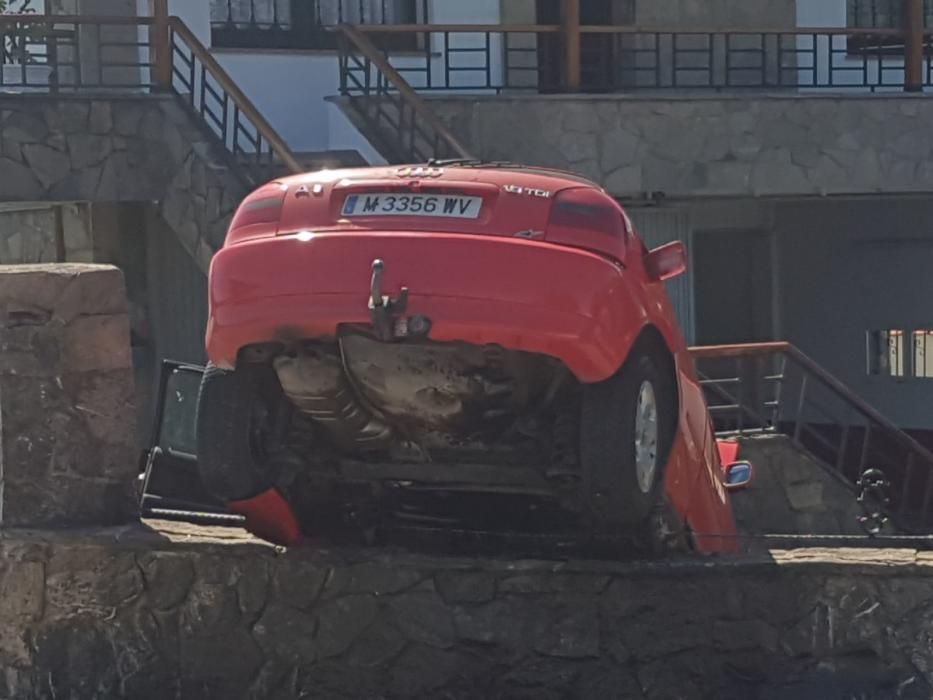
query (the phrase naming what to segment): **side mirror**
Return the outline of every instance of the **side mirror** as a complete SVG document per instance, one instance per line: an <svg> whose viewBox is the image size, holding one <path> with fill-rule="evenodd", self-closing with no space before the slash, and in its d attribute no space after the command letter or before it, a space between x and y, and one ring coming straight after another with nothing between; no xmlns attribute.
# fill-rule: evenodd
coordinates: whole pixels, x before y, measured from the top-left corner
<svg viewBox="0 0 933 700"><path fill-rule="evenodd" d="M730 464L725 467L724 474L724 482L726 490L730 492L741 491L748 487L752 480L753 474L753 468L750 462L744 461L738 461Z"/></svg>
<svg viewBox="0 0 933 700"><path fill-rule="evenodd" d="M687 268L687 257L685 245L680 241L675 241L649 251L645 259L646 270L651 279L657 281L665 281L683 274Z"/></svg>

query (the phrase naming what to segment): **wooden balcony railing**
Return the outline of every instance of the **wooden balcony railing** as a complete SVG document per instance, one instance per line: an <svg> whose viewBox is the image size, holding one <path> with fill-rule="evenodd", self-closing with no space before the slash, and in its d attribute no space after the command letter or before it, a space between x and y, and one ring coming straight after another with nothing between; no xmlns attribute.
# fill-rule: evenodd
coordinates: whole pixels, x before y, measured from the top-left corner
<svg viewBox="0 0 933 700"><path fill-rule="evenodd" d="M572 25L359 25L354 28L378 45L389 36L407 36L418 51L401 54L383 53L390 65L418 92L460 91L498 93L503 91L562 92L607 92L669 89L682 90L750 90L917 91L933 86L933 33L926 31L916 10L905 28L752 27L737 29L722 27L663 27Z"/></svg>

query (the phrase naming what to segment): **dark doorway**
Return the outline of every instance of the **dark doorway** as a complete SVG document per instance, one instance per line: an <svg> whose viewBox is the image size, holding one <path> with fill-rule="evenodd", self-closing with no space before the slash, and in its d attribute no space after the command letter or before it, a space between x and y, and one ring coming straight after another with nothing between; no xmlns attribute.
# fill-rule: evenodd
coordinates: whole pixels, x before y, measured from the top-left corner
<svg viewBox="0 0 933 700"><path fill-rule="evenodd" d="M581 89L585 92L610 92L613 88L614 62L618 53L615 49L616 36L584 34L581 38ZM563 82L562 69L564 56L563 51L563 38L559 35L540 35L539 40L538 60L539 64L539 89L542 93L559 91ZM606 26L632 24L634 20L634 0L581 0L580 21L582 25ZM547 25L561 24L561 12L562 0L537 0L537 23Z"/></svg>
<svg viewBox="0 0 933 700"><path fill-rule="evenodd" d="M761 342L772 340L774 331L772 284L772 263L770 236L765 231L695 231L693 239L693 261L695 280L696 343L704 345Z"/></svg>

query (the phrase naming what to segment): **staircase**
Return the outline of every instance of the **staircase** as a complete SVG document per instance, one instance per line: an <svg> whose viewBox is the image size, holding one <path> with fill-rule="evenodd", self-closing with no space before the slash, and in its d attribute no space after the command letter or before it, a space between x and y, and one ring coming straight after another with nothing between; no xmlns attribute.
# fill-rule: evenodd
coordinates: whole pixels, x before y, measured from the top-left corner
<svg viewBox="0 0 933 700"><path fill-rule="evenodd" d="M872 501L880 496L887 501L880 504L901 530L923 532L933 531L933 453L875 410L841 382L793 345L780 342L691 348L717 432L721 439L784 435L794 447L804 452L840 484Z"/></svg>
<svg viewBox="0 0 933 700"><path fill-rule="evenodd" d="M375 149L390 163L424 163L431 159L472 158L471 154L422 98L388 61L384 53L375 46L367 35L350 25L340 25L339 32L341 97L336 102L356 128L367 137Z"/></svg>

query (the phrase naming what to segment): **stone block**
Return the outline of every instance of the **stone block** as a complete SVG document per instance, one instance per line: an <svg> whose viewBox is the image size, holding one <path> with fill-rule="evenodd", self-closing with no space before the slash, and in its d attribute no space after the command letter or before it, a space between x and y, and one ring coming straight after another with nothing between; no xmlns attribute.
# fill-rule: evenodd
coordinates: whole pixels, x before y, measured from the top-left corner
<svg viewBox="0 0 933 700"><path fill-rule="evenodd" d="M136 462L134 438L133 375L129 346L129 325L122 274L114 267L92 265L56 264L0 266L0 464L0 524L4 527L77 524L113 524L126 522L136 511L134 492Z"/></svg>
<svg viewBox="0 0 933 700"><path fill-rule="evenodd" d="M4 173L0 179L0 200L11 201L20 201L41 199L43 192L43 188L32 169L10 158L0 157L0 172Z"/></svg>
<svg viewBox="0 0 933 700"><path fill-rule="evenodd" d="M792 484L787 487L787 495L792 508L799 511L821 509L823 505L823 483L815 480L814 481Z"/></svg>
<svg viewBox="0 0 933 700"><path fill-rule="evenodd" d="M45 188L50 187L68 175L70 171L70 162L67 155L51 147L40 144L27 144L22 148L28 165Z"/></svg>

